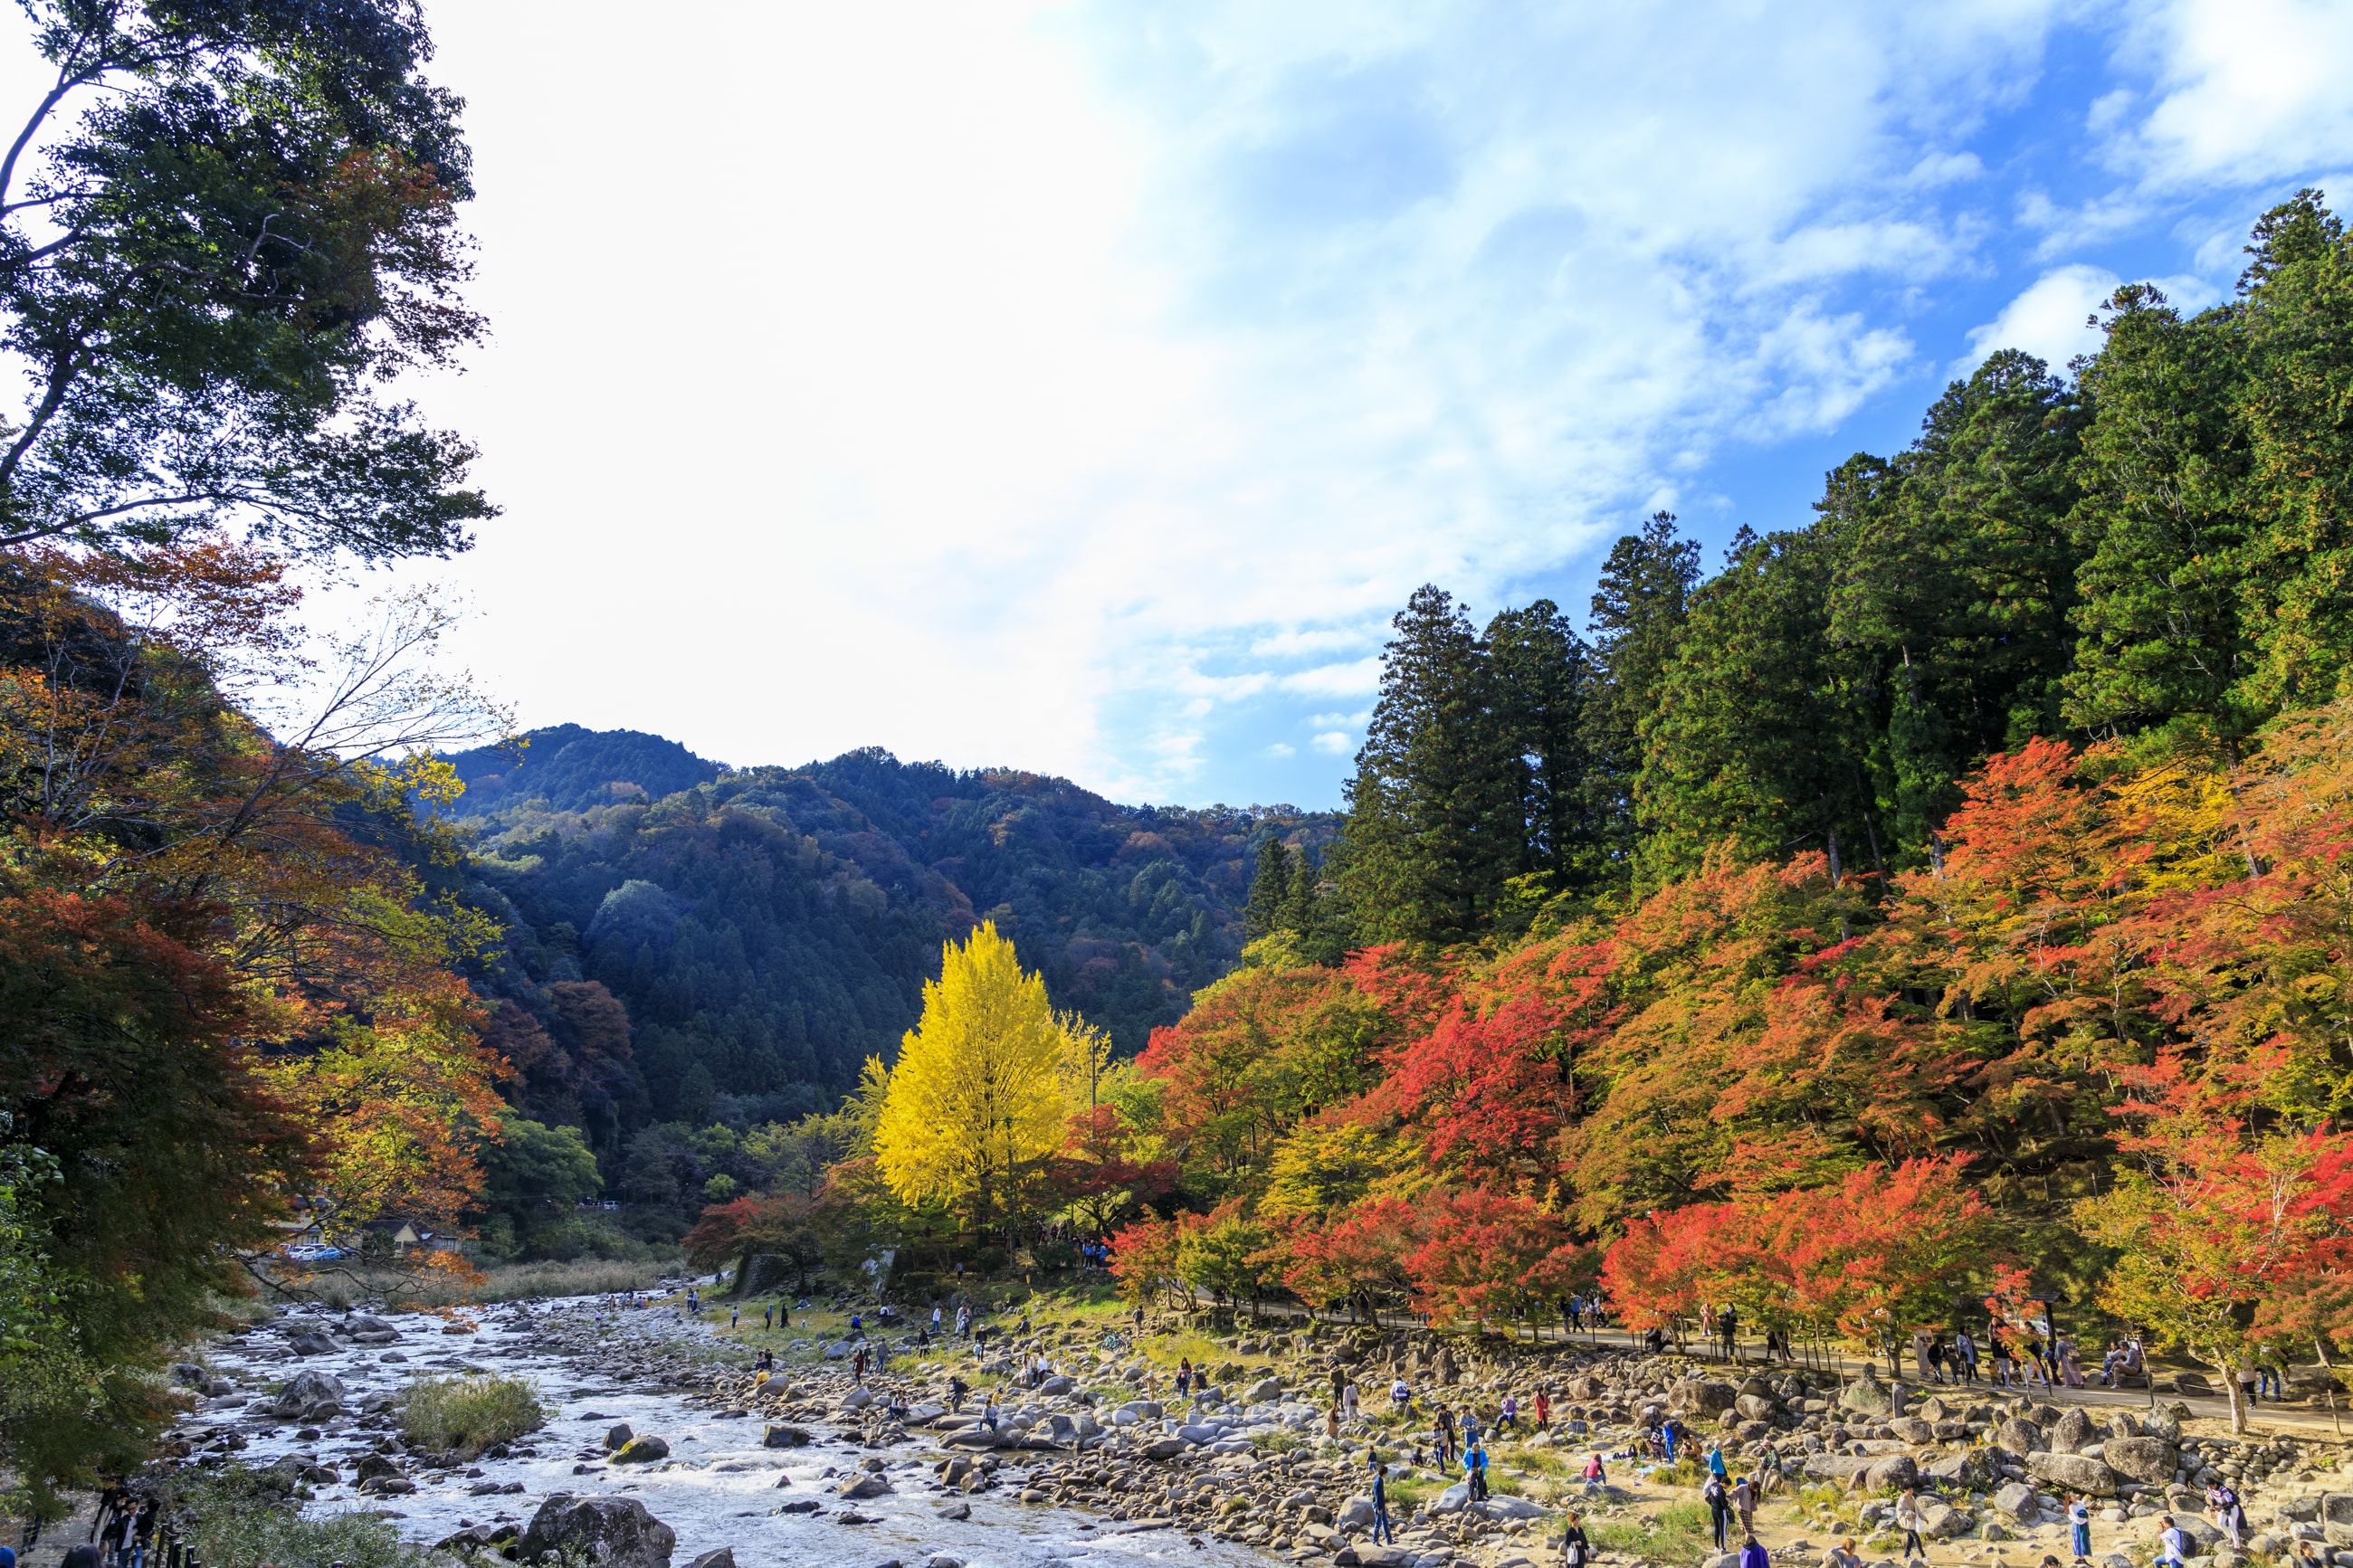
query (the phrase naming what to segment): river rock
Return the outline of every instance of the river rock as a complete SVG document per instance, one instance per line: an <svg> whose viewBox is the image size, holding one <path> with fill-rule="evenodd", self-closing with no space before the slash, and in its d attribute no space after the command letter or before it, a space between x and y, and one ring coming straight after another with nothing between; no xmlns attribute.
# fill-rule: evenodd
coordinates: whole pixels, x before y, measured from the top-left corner
<svg viewBox="0 0 2353 1568"><path fill-rule="evenodd" d="M1998 1429L1995 1439L2000 1446L2014 1454L2024 1456L2049 1447L2042 1429L2031 1421L2013 1415L2004 1420Z"/></svg>
<svg viewBox="0 0 2353 1568"><path fill-rule="evenodd" d="M2049 1451L2029 1454L2025 1466L2031 1474L2059 1489L2097 1496L2110 1496L2114 1490L2114 1476L2103 1461L2070 1452Z"/></svg>
<svg viewBox="0 0 2353 1568"><path fill-rule="evenodd" d="M1491 1496L1487 1500L1471 1506L1491 1520L1504 1521L1518 1521L1542 1518L1545 1511L1540 1506L1524 1498L1503 1496Z"/></svg>
<svg viewBox="0 0 2353 1568"><path fill-rule="evenodd" d="M837 1489L839 1495L849 1500L866 1500L884 1495L893 1489L886 1478L880 1474L859 1472L845 1478Z"/></svg>
<svg viewBox="0 0 2353 1568"><path fill-rule="evenodd" d="M1894 1413L1895 1402L1887 1386L1867 1377L1847 1386L1840 1395L1840 1404L1848 1409L1869 1414L1887 1415Z"/></svg>
<svg viewBox="0 0 2353 1568"><path fill-rule="evenodd" d="M2005 1484L1995 1490L1990 1500L1995 1508L2015 1519L2024 1520L2039 1516L2040 1509L2034 1490L2024 1483L2012 1481Z"/></svg>
<svg viewBox="0 0 2353 1568"><path fill-rule="evenodd" d="M812 1441L812 1434L806 1428L788 1423L769 1423L765 1426L763 1439L764 1447L775 1448L805 1447Z"/></svg>
<svg viewBox="0 0 2353 1568"><path fill-rule="evenodd" d="M1769 1421L1775 1413L1776 1404L1769 1396L1753 1393L1743 1393L1736 1400L1736 1409L1745 1417L1752 1421Z"/></svg>
<svg viewBox="0 0 2353 1568"><path fill-rule="evenodd" d="M1371 1498L1355 1495L1346 1500L1335 1515L1334 1522L1342 1529L1369 1529L1375 1521L1376 1512Z"/></svg>
<svg viewBox="0 0 2353 1568"><path fill-rule="evenodd" d="M1157 1460L1163 1460L1178 1457L1193 1446L1184 1437L1172 1436L1157 1439L1143 1447L1140 1452L1144 1458Z"/></svg>
<svg viewBox="0 0 2353 1568"><path fill-rule="evenodd" d="M644 1435L629 1438L613 1456L613 1462L618 1464L649 1463L669 1458L670 1450L666 1439L655 1435Z"/></svg>
<svg viewBox="0 0 2353 1568"><path fill-rule="evenodd" d="M583 1550L604 1568L669 1568L675 1543L674 1531L653 1517L636 1499L610 1496L581 1498L560 1494L550 1498L540 1509L522 1538L518 1554L525 1562L536 1562L572 1547Z"/></svg>
<svg viewBox="0 0 2353 1568"><path fill-rule="evenodd" d="M1918 1479L1915 1459L1908 1455L1896 1454L1875 1458L1863 1474L1860 1484L1869 1490L1898 1489L1916 1486Z"/></svg>
<svg viewBox="0 0 2353 1568"><path fill-rule="evenodd" d="M1923 1463L1920 1468L1922 1476L1930 1482L1950 1489L1975 1489L1982 1488L1990 1478L1988 1466L1982 1455L1978 1450L1966 1450L1961 1452L1938 1456Z"/></svg>
<svg viewBox="0 0 2353 1568"><path fill-rule="evenodd" d="M2093 1441L2096 1435L2090 1418L2082 1406L2068 1406L2048 1428L2048 1444L2052 1450L2063 1453L2075 1453Z"/></svg>
<svg viewBox="0 0 2353 1568"><path fill-rule="evenodd" d="M337 1348L332 1338L324 1331L312 1328L301 1330L289 1337L289 1346L295 1353L307 1356L333 1353Z"/></svg>
<svg viewBox="0 0 2353 1568"><path fill-rule="evenodd" d="M617 1423L609 1428L604 1439L604 1447L607 1452L616 1451L629 1442L635 1433L628 1423Z"/></svg>
<svg viewBox="0 0 2353 1568"><path fill-rule="evenodd" d="M314 1421L339 1414L346 1386L333 1375L306 1369L290 1379L270 1405L271 1412L282 1420Z"/></svg>
<svg viewBox="0 0 2353 1568"><path fill-rule="evenodd" d="M2146 1484L2161 1484L2170 1481L2180 1462L2173 1445L2157 1436L2111 1436L2103 1447L2103 1461L2115 1472Z"/></svg>
<svg viewBox="0 0 2353 1568"><path fill-rule="evenodd" d="M731 1547L722 1547L698 1555L690 1562L689 1568L737 1568Z"/></svg>

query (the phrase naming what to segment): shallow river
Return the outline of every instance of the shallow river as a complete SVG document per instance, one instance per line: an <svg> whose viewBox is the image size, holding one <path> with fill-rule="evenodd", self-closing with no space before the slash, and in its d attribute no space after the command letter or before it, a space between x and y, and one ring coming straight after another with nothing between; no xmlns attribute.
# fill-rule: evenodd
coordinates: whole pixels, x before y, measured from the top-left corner
<svg viewBox="0 0 2353 1568"><path fill-rule="evenodd" d="M527 1523L550 1493L633 1495L678 1535L673 1568L717 1547L732 1547L740 1568L873 1568L894 1560L913 1568L941 1553L976 1568L1020 1568L1050 1563L1246 1564L1262 1568L1273 1560L1243 1547L1077 1513L1013 1502L1019 1482L966 1498L972 1516L959 1522L936 1516L951 1495L928 1489L940 1452L920 1440L878 1451L833 1441L822 1426L809 1447L765 1449L760 1418L723 1419L670 1391L635 1390L580 1362L548 1353L543 1335L511 1325L511 1309L500 1309L471 1336L443 1336L415 1315L388 1320L403 1331L400 1344L280 1358L286 1337L267 1329L214 1348L209 1360L246 1383L237 1394L210 1402L188 1426L232 1426L248 1439L237 1458L257 1468L291 1452L338 1467L346 1484L319 1487L311 1513L362 1508L389 1511L402 1533L427 1544L470 1524ZM239 1411L260 1393L253 1379L283 1380L306 1368L332 1373L347 1384L347 1404L398 1389L410 1377L480 1369L532 1378L552 1415L547 1430L531 1438L538 1458L489 1460L451 1472L410 1466L415 1493L383 1499L360 1496L349 1482L354 1463L379 1434L346 1418L328 1424L316 1440L298 1439L299 1426ZM672 1458L657 1466L574 1471L615 1422L668 1439ZM851 1503L836 1496L826 1472L846 1473L871 1453L885 1459L894 1491ZM823 1513L776 1513L785 1501L814 1499ZM521 1493L470 1496L469 1488L520 1482ZM331 1321L301 1314L280 1322ZM874 1522L842 1523L853 1512ZM1001 1455L1009 1470L1021 1456Z"/></svg>

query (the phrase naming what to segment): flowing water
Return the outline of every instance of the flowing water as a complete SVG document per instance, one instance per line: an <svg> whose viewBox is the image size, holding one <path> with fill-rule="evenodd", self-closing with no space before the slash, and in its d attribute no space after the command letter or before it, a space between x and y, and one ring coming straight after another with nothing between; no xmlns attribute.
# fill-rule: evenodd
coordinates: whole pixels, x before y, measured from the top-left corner
<svg viewBox="0 0 2353 1568"><path fill-rule="evenodd" d="M929 1489L939 1452L920 1441L874 1451L833 1440L822 1427L806 1448L765 1449L759 1417L728 1419L688 1403L682 1392L632 1387L587 1361L553 1353L551 1333L515 1323L512 1307L486 1316L474 1336L442 1336L430 1318L393 1319L402 1342L302 1357L285 1352L283 1337L268 1330L214 1347L210 1362L245 1382L238 1394L214 1401L189 1426L234 1424L248 1445L235 1457L257 1468L294 1453L338 1467L345 1482L319 1488L309 1512L375 1508L389 1513L403 1535L428 1544L469 1525L527 1524L551 1493L632 1496L677 1533L674 1568L717 1547L732 1547L740 1568L873 1568L894 1560L913 1568L940 1554L976 1568L1021 1568L1050 1563L1085 1563L1110 1568L1175 1562L1263 1568L1273 1560L1243 1546L1010 1500L1020 1482L1001 1471L997 1490L964 1496ZM353 1465L379 1434L343 1418L325 1425L318 1439L299 1439L300 1425L238 1413L260 1379L283 1380L304 1369L331 1373L346 1384L348 1404L399 1389L411 1377L480 1370L533 1380L551 1415L547 1430L527 1440L538 1457L481 1461L452 1471L403 1462L417 1490L391 1498L362 1497L351 1484ZM671 1458L657 1465L611 1468L580 1458L617 1422L668 1440ZM871 1454L884 1458L894 1491L852 1503L837 1496L826 1473L846 1474ZM952 1500L969 1503L969 1520L944 1520L934 1510ZM817 1500L823 1513L777 1513L782 1503ZM513 1483L522 1492L472 1496L469 1489ZM536 1321L576 1302L533 1308ZM1004 1453L1006 1471L1018 1472L1021 1454ZM628 1323L617 1333L643 1335L645 1327Z"/></svg>

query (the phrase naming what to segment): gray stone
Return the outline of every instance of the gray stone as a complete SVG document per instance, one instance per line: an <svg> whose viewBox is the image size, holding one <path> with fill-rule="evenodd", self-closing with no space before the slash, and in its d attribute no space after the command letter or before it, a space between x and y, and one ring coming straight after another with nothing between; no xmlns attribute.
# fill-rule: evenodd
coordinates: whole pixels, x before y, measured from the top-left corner
<svg viewBox="0 0 2353 1568"><path fill-rule="evenodd" d="M1978 1450L1966 1450L1961 1452L1939 1456L1921 1465L1923 1478L1943 1487L1966 1489L1976 1489L1983 1487L1990 1478L1983 1456Z"/></svg>
<svg viewBox="0 0 2353 1568"><path fill-rule="evenodd" d="M1193 1446L1181 1436L1165 1436L1145 1445L1140 1451L1142 1457L1148 1459L1161 1460L1176 1458Z"/></svg>
<svg viewBox="0 0 2353 1568"><path fill-rule="evenodd" d="M2173 1445L2158 1436L2111 1436L2103 1446L2103 1462L2115 1472L2145 1484L2161 1484L2170 1481L2180 1462Z"/></svg>
<svg viewBox="0 0 2353 1568"><path fill-rule="evenodd" d="M890 1492L893 1489L886 1478L880 1474L857 1472L844 1478L836 1489L840 1496L848 1500L860 1500L879 1497Z"/></svg>
<svg viewBox="0 0 2353 1568"><path fill-rule="evenodd" d="M642 1435L631 1438L613 1454L613 1462L618 1464L649 1463L669 1458L670 1450L666 1439L655 1435Z"/></svg>
<svg viewBox="0 0 2353 1568"><path fill-rule="evenodd" d="M2048 1451L2031 1454L2027 1458L2028 1472L2056 1489L2096 1496L2113 1495L2114 1477L2108 1467L2100 1460L2070 1452Z"/></svg>
<svg viewBox="0 0 2353 1568"><path fill-rule="evenodd" d="M1839 1403L1846 1409L1869 1414L1888 1415L1894 1413L1895 1402L1887 1386L1872 1378L1867 1377L1847 1386L1841 1394Z"/></svg>
<svg viewBox="0 0 2353 1568"><path fill-rule="evenodd" d="M1065 1375L1056 1374L1046 1379L1040 1384L1038 1392L1045 1396L1061 1396L1069 1394L1075 1385L1072 1379Z"/></svg>
<svg viewBox="0 0 2353 1568"><path fill-rule="evenodd" d="M696 1555L690 1563L687 1568L737 1568L731 1547L723 1547Z"/></svg>
<svg viewBox="0 0 2353 1568"><path fill-rule="evenodd" d="M2014 1415L2003 1421L1998 1429L1995 1440L2000 1446L2014 1454L2023 1456L2049 1447L2042 1430L2031 1422Z"/></svg>
<svg viewBox="0 0 2353 1568"><path fill-rule="evenodd" d="M1533 1520L1544 1517L1545 1510L1538 1505L1524 1498L1498 1495L1472 1506L1490 1520L1507 1521Z"/></svg>
<svg viewBox="0 0 2353 1568"><path fill-rule="evenodd" d="M1250 1387L1244 1397L1251 1403L1262 1403L1279 1400L1283 1393L1283 1386L1280 1378L1270 1376L1261 1380Z"/></svg>
<svg viewBox="0 0 2353 1568"><path fill-rule="evenodd" d="M2093 1424L2082 1406L2070 1406L2063 1412L2048 1428L2049 1447L2056 1451L2071 1453L2079 1451L2094 1438Z"/></svg>
<svg viewBox="0 0 2353 1568"><path fill-rule="evenodd" d="M1757 1394L1744 1393L1736 1400L1736 1408L1740 1415L1752 1421L1770 1421L1776 1410L1776 1402L1768 1396Z"/></svg>
<svg viewBox="0 0 2353 1568"><path fill-rule="evenodd" d="M812 1434L806 1428L788 1423L769 1423L764 1428L763 1446L771 1448L795 1447L807 1446L812 1440Z"/></svg>
<svg viewBox="0 0 2353 1568"><path fill-rule="evenodd" d="M303 1356L332 1353L337 1348L332 1337L322 1329L306 1329L290 1336L289 1346L296 1353Z"/></svg>
<svg viewBox="0 0 2353 1568"><path fill-rule="evenodd" d="M2033 1489L2021 1482L2015 1481L2003 1484L1992 1493L1990 1500L1994 1507L2014 1518L2024 1520L2039 1516L2040 1507Z"/></svg>
<svg viewBox="0 0 2353 1568"><path fill-rule="evenodd" d="M1877 1457L1863 1474L1861 1484L1871 1490L1899 1489L1917 1485L1918 1477L1915 1461L1910 1456L1899 1454Z"/></svg>
<svg viewBox="0 0 2353 1568"><path fill-rule="evenodd" d="M635 1434L628 1423L619 1423L611 1426L605 1436L604 1447L609 1452L617 1450L628 1443Z"/></svg>
<svg viewBox="0 0 2353 1568"><path fill-rule="evenodd" d="M316 1421L339 1413L346 1386L333 1375L307 1369L296 1374L271 1403L270 1411L282 1420Z"/></svg>
<svg viewBox="0 0 2353 1568"><path fill-rule="evenodd" d="M523 1561L533 1562L575 1549L585 1552L604 1568L668 1568L675 1545L675 1531L653 1517L636 1499L612 1496L581 1498L561 1494L548 1498L522 1535L517 1552Z"/></svg>
<svg viewBox="0 0 2353 1568"><path fill-rule="evenodd" d="M1375 1508L1370 1497L1356 1496L1346 1500L1335 1515L1335 1523L1342 1528L1359 1529L1369 1529L1376 1521Z"/></svg>

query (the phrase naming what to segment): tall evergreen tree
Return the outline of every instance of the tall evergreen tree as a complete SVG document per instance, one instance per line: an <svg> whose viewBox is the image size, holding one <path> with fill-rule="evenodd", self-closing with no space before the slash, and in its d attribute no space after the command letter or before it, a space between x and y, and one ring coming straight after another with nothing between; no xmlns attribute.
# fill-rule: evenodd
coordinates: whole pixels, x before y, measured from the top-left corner
<svg viewBox="0 0 2353 1568"><path fill-rule="evenodd" d="M1506 610L1491 620L1484 637L1493 666L1500 723L1514 750L1523 840L1519 871L1543 874L1551 892L1579 894L1593 891L1607 876L1603 847L1588 797L1590 770L1585 710L1592 677L1586 647L1554 602L1545 598L1519 610Z"/></svg>
<svg viewBox="0 0 2353 1568"><path fill-rule="evenodd" d="M1293 913L1293 868L1292 853L1279 837L1270 837L1261 846L1256 860L1245 911L1245 929L1249 939L1255 941L1291 925Z"/></svg>
<svg viewBox="0 0 2353 1568"><path fill-rule="evenodd" d="M1466 941L1480 936L1525 853L1517 752L1498 718L1498 682L1490 655L1448 593L1425 584L1393 620L1396 632L1385 653L1381 694L1347 794L1349 812L1342 868L1344 892L1360 935L1369 940Z"/></svg>
<svg viewBox="0 0 2353 1568"><path fill-rule="evenodd" d="M1586 778L1588 814L1603 855L1621 881L1630 875L1637 839L1635 789L1643 757L1642 724L1657 709L1667 667L1672 659L1686 616L1689 596L1699 577L1698 544L1677 537L1674 515L1661 510L1647 521L1640 533L1620 537L1605 562L1590 604L1590 691L1582 716L1588 761Z"/></svg>

